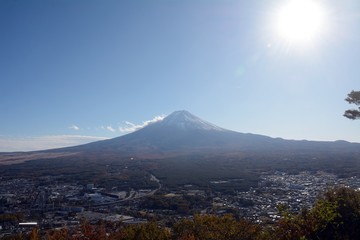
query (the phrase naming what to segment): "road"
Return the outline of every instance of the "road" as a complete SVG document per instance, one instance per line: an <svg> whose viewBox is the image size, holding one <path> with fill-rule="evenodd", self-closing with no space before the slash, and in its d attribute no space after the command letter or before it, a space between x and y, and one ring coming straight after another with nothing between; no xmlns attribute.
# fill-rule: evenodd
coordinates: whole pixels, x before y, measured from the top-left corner
<svg viewBox="0 0 360 240"><path fill-rule="evenodd" d="M111 202L104 203L91 205L90 207L94 207L107 206L125 202L128 201L145 197L151 196L153 195L162 188L162 184L161 184L159 179L155 176L152 174L150 174L150 180L158 183L158 188L154 189L146 194L139 195L137 191L130 191L129 196L123 199Z"/></svg>

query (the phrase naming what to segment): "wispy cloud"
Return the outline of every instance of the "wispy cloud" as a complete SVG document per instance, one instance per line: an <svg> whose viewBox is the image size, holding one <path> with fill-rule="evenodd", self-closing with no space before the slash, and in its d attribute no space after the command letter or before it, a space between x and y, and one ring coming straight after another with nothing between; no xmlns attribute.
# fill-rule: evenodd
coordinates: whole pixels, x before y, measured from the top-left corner
<svg viewBox="0 0 360 240"><path fill-rule="evenodd" d="M26 137L8 137L0 136L0 152L26 151L32 151L48 149L58 148L78 145L85 144L91 142L108 139L109 138L103 137L92 136L72 135L56 135L52 136L48 136Z"/></svg>
<svg viewBox="0 0 360 240"><path fill-rule="evenodd" d="M81 129L76 125L71 125L69 128L69 129L76 130L77 131Z"/></svg>
<svg viewBox="0 0 360 240"><path fill-rule="evenodd" d="M106 129L112 132L116 132L116 130L111 126L107 126Z"/></svg>
<svg viewBox="0 0 360 240"><path fill-rule="evenodd" d="M110 125L106 126L101 126L100 129L105 130L112 132L116 132L116 129L114 128Z"/></svg>
<svg viewBox="0 0 360 240"><path fill-rule="evenodd" d="M124 125L126 126L119 127L120 132L122 132L126 133L135 131L140 129L144 127L149 125L150 124L163 120L165 117L165 115L160 115L162 116L157 116L150 120L145 121L141 124L135 124L131 122L127 121L124 122Z"/></svg>

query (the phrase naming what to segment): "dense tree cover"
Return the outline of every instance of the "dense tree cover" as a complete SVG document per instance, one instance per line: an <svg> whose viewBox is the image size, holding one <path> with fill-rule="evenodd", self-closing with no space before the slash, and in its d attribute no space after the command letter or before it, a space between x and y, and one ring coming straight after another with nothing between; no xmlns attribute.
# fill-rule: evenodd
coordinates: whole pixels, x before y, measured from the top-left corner
<svg viewBox="0 0 360 240"><path fill-rule="evenodd" d="M356 106L360 106L360 91L351 91L348 95L348 96L345 100L351 104L355 104ZM348 118L353 120L358 119L360 119L360 107L357 108L359 109L350 109L345 111L344 116Z"/></svg>
<svg viewBox="0 0 360 240"><path fill-rule="evenodd" d="M347 188L340 188L327 191L316 203L310 211L305 209L298 215L285 214L285 217L278 222L274 235L278 239L284 240L301 239L309 239L343 240L360 239L360 192Z"/></svg>
<svg viewBox="0 0 360 240"><path fill-rule="evenodd" d="M20 221L23 217L22 214L0 214L0 223L9 222L16 222Z"/></svg>
<svg viewBox="0 0 360 240"><path fill-rule="evenodd" d="M75 158L70 161L65 159L39 160L12 165L0 166L0 175L4 181L15 179L24 179L33 183L35 187L42 185L47 186L52 184L79 185L85 185L93 182L97 188L104 188L108 191L124 191L144 189L158 189L158 183L151 180L150 173L157 177L166 191L177 190L202 190L230 194L239 191L247 191L252 187L257 187L261 175L265 172L281 171L290 174L296 174L303 171L315 172L322 171L333 173L343 178L354 176L360 177L360 153L352 152L342 153L341 147L331 147L330 151L320 152L299 153L289 152L238 153L229 155L223 154L212 154L201 156L192 155L179 157L168 158L164 161L157 159L150 159L133 161L122 158L115 159L101 159L101 161L89 161ZM225 179L228 183L216 184L211 182Z"/></svg>
<svg viewBox="0 0 360 240"><path fill-rule="evenodd" d="M173 239L190 240L200 239L217 240L234 240L238 239L245 240L254 240L259 239L262 234L260 227L260 225L253 224L245 220L240 220L238 221L230 215L221 216L207 215L201 216L199 215L194 217L194 219L188 220L183 220L173 226Z"/></svg>
<svg viewBox="0 0 360 240"><path fill-rule="evenodd" d="M311 209L303 209L301 213L297 214L288 213L285 208L279 208L283 216L278 222L272 225L264 225L252 223L242 219L238 220L230 215L221 216L207 215L196 215L191 219L183 219L176 223L172 228L162 227L153 222L137 225L125 225L118 223L103 222L96 225L92 225L88 223L84 223L76 229L69 230L65 228L60 230L49 231L45 234L41 234L35 229L26 236L20 235L7 239L23 239L38 240L42 239L55 240L80 240L84 239L93 240L97 239L112 240L118 239L123 240L223 240L319 240L345 240L360 239L360 192L349 188L338 188L329 190L321 196Z"/></svg>

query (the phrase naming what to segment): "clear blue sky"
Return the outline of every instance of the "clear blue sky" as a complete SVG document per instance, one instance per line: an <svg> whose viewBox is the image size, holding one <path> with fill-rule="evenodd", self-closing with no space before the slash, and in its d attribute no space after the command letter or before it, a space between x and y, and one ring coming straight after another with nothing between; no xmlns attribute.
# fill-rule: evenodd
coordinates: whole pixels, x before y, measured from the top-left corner
<svg viewBox="0 0 360 240"><path fill-rule="evenodd" d="M307 43L290 42L275 32L273 24L275 13L288 0L256 0L252 1L212 0L130 0L126 1L74 0L1 0L0 7L0 151L27 150L48 148L75 144L123 135L125 128L131 126L127 121L136 125L171 112L185 109L200 117L221 127L241 132L249 132L288 139L335 140L339 139L360 142L360 121L351 121L342 116L345 109L353 107L343 100L349 91L360 89L360 0L319 0L327 17L318 37Z"/></svg>

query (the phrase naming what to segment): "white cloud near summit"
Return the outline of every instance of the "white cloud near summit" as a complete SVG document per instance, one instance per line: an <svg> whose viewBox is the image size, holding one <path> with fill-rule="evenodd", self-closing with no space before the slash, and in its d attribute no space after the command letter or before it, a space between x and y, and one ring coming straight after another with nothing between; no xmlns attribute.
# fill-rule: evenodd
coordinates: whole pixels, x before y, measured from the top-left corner
<svg viewBox="0 0 360 240"><path fill-rule="evenodd" d="M111 126L107 126L106 129L112 132L113 132L117 131Z"/></svg>
<svg viewBox="0 0 360 240"><path fill-rule="evenodd" d="M121 127L119 127L120 132L128 133L131 132L138 130L149 125L150 124L163 120L165 117L165 115L160 115L162 116L157 116L150 120L145 121L141 124L135 124L128 121L125 121L125 126Z"/></svg>
<svg viewBox="0 0 360 240"><path fill-rule="evenodd" d="M114 128L110 125L106 126L101 126L100 129L105 130L112 132L116 132L116 129Z"/></svg>

